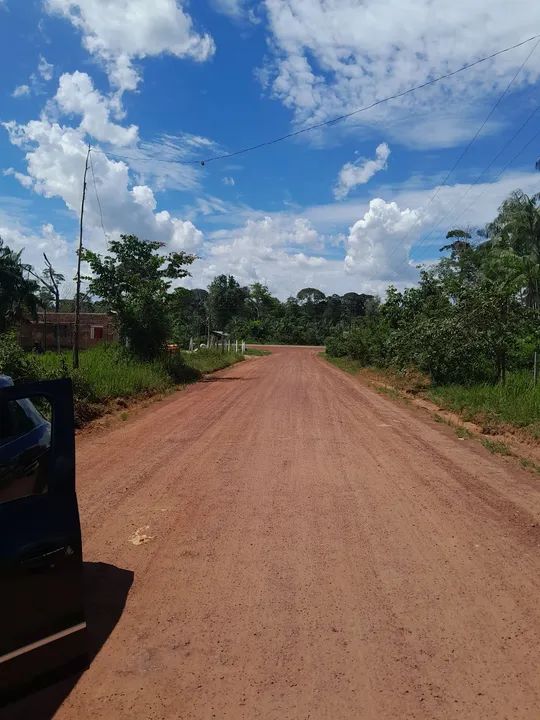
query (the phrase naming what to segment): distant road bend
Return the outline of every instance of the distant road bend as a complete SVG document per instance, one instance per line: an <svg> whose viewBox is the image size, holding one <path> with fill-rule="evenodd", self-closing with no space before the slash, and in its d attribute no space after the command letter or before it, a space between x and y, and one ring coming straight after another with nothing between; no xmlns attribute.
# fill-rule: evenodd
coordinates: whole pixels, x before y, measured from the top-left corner
<svg viewBox="0 0 540 720"><path fill-rule="evenodd" d="M11 707L5 718L29 718L144 720L395 720L538 720L540 716L540 485L538 478L489 453L477 443L462 440L421 411L391 401L326 363L313 348L275 348L270 356L248 360L149 407L105 431L83 434L78 440L78 486L89 583L89 615L95 659L80 680L57 685Z"/></svg>

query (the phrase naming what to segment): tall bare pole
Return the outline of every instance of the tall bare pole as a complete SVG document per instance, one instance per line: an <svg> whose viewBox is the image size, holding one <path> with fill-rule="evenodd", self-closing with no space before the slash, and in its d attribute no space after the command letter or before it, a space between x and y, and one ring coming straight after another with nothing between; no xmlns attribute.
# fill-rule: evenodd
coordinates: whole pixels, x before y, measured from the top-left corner
<svg viewBox="0 0 540 720"><path fill-rule="evenodd" d="M86 180L89 163L89 159L91 148L89 143L86 157L83 181L81 208L80 217L80 228L78 254L76 282L75 311L75 317L73 343L73 369L79 369L79 352L80 318L80 298L81 276L81 259L83 247L83 221L86 189L87 185Z"/></svg>

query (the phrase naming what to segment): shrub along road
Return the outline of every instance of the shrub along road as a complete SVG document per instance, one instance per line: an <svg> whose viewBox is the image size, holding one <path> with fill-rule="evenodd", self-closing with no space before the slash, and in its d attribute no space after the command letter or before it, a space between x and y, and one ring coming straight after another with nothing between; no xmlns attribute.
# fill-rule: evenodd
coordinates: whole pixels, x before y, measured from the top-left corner
<svg viewBox="0 0 540 720"><path fill-rule="evenodd" d="M93 577L88 599L94 661L77 683L62 684L11 707L9 718L178 718L184 720L326 719L336 720L537 718L540 705L540 558L540 485L537 478L429 419L426 415L381 396L319 358L315 349L275 348L272 355L243 362L149 408L106 433L84 434L78 440L78 486L86 556Z"/></svg>

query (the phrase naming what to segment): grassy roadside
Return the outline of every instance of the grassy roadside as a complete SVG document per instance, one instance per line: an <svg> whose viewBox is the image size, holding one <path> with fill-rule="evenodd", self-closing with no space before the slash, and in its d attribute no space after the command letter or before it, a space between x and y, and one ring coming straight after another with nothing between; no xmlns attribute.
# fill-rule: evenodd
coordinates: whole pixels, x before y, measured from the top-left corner
<svg viewBox="0 0 540 720"><path fill-rule="evenodd" d="M332 358L321 352L321 357L340 369L353 375L360 375L378 391L395 399L418 404L429 412L436 421L448 425L461 440L477 439L490 453L517 459L524 468L540 474L540 464L537 451L540 434L540 390L534 387L530 377L522 373L509 373L506 386L491 385L461 386L431 386L427 378L416 371L398 372L386 369L364 367L358 362L349 358Z"/></svg>
<svg viewBox="0 0 540 720"><path fill-rule="evenodd" d="M322 352L318 355L323 358L340 369L353 375L359 373L364 367L357 361L351 358L347 357L333 357L328 355L324 352Z"/></svg>
<svg viewBox="0 0 540 720"><path fill-rule="evenodd" d="M432 401L440 408L456 414L465 421L477 424L487 433L516 429L522 430L530 437L536 440L540 439L540 385L534 386L531 376L523 372L509 373L505 385L480 384L468 386L458 385L435 386L430 383L429 378L414 370L399 372L386 369L365 367L359 362L350 358L332 358L321 352L321 356L337 367L351 374L361 373L366 379L386 384L406 393L420 396Z"/></svg>
<svg viewBox="0 0 540 720"><path fill-rule="evenodd" d="M258 348L253 348L247 347L245 353L246 355L257 356L263 356L270 355L271 351Z"/></svg>
<svg viewBox="0 0 540 720"><path fill-rule="evenodd" d="M124 353L119 347L97 346L81 353L79 371L74 371L70 369L71 359L70 353L47 353L34 357L37 377L41 379L69 376L73 378L76 420L79 427L89 421L106 413L115 402L159 395L200 379L203 374L225 368L244 359L242 355L234 353L224 353L211 350L200 350L196 353L180 353L149 362L137 360Z"/></svg>
<svg viewBox="0 0 540 720"><path fill-rule="evenodd" d="M470 386L448 385L429 388L426 392L427 397L442 407L458 414L465 420L477 423L487 430L496 430L510 427L522 429L530 436L536 440L540 439L540 386L534 386L530 375L523 373L509 373L505 386L484 384Z"/></svg>

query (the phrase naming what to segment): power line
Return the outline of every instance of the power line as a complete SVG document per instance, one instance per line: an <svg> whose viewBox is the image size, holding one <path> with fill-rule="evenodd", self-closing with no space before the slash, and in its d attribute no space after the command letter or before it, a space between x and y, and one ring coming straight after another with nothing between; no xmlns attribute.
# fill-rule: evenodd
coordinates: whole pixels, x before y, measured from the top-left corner
<svg viewBox="0 0 540 720"><path fill-rule="evenodd" d="M89 156L90 162L90 166L93 183L94 190L99 210L101 226L103 232L106 240L109 239L105 229L104 224L103 217L102 208L100 200L97 189L92 158L90 152Z"/></svg>
<svg viewBox="0 0 540 720"><path fill-rule="evenodd" d="M450 212L446 213L443 218L438 220L426 236L425 234L422 242L418 246L424 243L438 228L438 226L444 225L449 218L453 215L457 208L470 192L477 184L504 152L513 142L540 109L540 105L537 105L529 114L523 123L507 142L501 148L488 164L477 176L464 192ZM458 215L454 224L456 224L466 211L466 209ZM466 207L468 210L471 205ZM522 150L517 154L521 154Z"/></svg>
<svg viewBox="0 0 540 720"><path fill-rule="evenodd" d="M441 189L446 185L448 180L464 157L477 139L491 117L506 95L540 43L540 39L537 42L528 54L502 93L493 105L474 135L458 157L454 164L448 172L442 182L437 187L435 191L429 199L427 204L425 210L430 207L432 203L440 193ZM423 244L425 240L429 237L441 220L440 215L439 218L427 235L422 238L417 247ZM405 242L410 237L411 231L409 231L403 242Z"/></svg>
<svg viewBox="0 0 540 720"><path fill-rule="evenodd" d="M540 34L536 34L523 41L497 51L465 65L457 69L395 94L377 100L372 103L335 117L265 141L230 152L199 159L181 161L167 160L159 158L147 158L153 162L189 164L199 164L204 166L209 163L234 157L285 141L311 131L335 124L392 100L401 98L416 91L435 84L501 55L525 45L540 38ZM128 160L141 161L146 159L115 153L107 153L103 153L122 160Z"/></svg>
<svg viewBox="0 0 540 720"><path fill-rule="evenodd" d="M455 70L398 93L385 97L370 104L344 114L335 117L329 120L314 124L273 139L266 141L228 153L218 155L201 160L201 164L206 164L214 161L234 157L267 146L272 145L308 132L327 126L331 125L368 110L394 99L398 99L418 90L434 84L496 57L502 54L522 46L536 39L540 38L540 33L521 42L493 53L461 67Z"/></svg>
<svg viewBox="0 0 540 720"><path fill-rule="evenodd" d="M493 182L497 181L508 168L540 135L540 128L501 169L498 174L494 177ZM462 212L457 219L459 220L465 213L469 211L474 204L484 195L487 189L482 190ZM537 107L535 113L539 108Z"/></svg>

